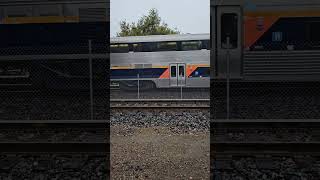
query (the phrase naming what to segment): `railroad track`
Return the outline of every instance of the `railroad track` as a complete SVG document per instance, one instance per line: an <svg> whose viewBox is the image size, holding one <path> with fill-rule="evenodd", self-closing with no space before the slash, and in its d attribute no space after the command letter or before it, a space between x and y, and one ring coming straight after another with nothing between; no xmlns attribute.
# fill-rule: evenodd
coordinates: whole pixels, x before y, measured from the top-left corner
<svg viewBox="0 0 320 180"><path fill-rule="evenodd" d="M99 154L83 154L79 153L75 154L65 153L47 153L49 154L41 153L34 154L24 153L18 153L20 154L12 153L2 153L0 156L0 175L1 179L81 179L103 179L110 179L109 175L110 173L110 167L105 154L97 155Z"/></svg>
<svg viewBox="0 0 320 180"><path fill-rule="evenodd" d="M6 88L8 89L0 89L0 96L8 96L19 95L27 97L32 97L43 96L47 97L72 96L77 96L82 97L89 96L90 94L90 89L86 90L80 89L82 90L76 89L65 90L51 89L31 89L33 88L27 89L10 89ZM106 96L107 90L98 90L94 89L93 91L93 95Z"/></svg>
<svg viewBox="0 0 320 180"><path fill-rule="evenodd" d="M109 179L110 169L108 161L110 155L109 146L109 131L107 121L91 120L48 120L44 121L38 120L17 120L13 121L0 121L0 177L11 179L79 179L80 177L86 179ZM57 134L59 138L53 138Z"/></svg>
<svg viewBox="0 0 320 180"><path fill-rule="evenodd" d="M208 99L111 99L110 101L110 105L111 109L161 109L165 108L172 109L181 109L179 108L186 109L209 109L210 107L210 100Z"/></svg>
<svg viewBox="0 0 320 180"><path fill-rule="evenodd" d="M284 120L278 119L261 119L243 120L232 119L228 120L211 120L211 132L213 132L210 144L212 151L211 153L212 177L217 178L228 179L223 177L223 173L235 174L230 179L242 178L247 179L261 179L262 176L265 179L290 179L294 178L299 179L317 179L314 175L319 172L318 166L320 162L320 119L314 119L309 120L289 119Z"/></svg>
<svg viewBox="0 0 320 180"><path fill-rule="evenodd" d="M31 90L33 89L27 90L16 90L9 89L5 90L0 90L0 96L14 94L35 94L37 93L38 94L42 92L39 90Z"/></svg>
<svg viewBox="0 0 320 180"><path fill-rule="evenodd" d="M213 138L211 138L211 144L214 144L216 150L220 152L219 148L232 150L232 147L238 146L245 147L246 145L254 150L254 147L264 146L267 151L268 145L272 151L277 147L280 149L289 146L293 145L297 147L297 148L287 150L288 152L291 150L293 151L298 149L299 144L308 151L308 147L314 146L314 149L319 149L320 153L320 120L315 119L311 120L301 120L295 119L279 120L275 119L265 120L235 120L232 119L228 120L211 120L211 126L213 134ZM240 149L235 148L237 152Z"/></svg>
<svg viewBox="0 0 320 180"><path fill-rule="evenodd" d="M213 167L211 177L211 179L278 179L300 179L317 180L319 176L319 153L290 154L286 153L271 153L265 152L265 153L245 155L233 154L234 155L226 154L219 154L217 158L211 160L211 167ZM226 173L230 177L225 177Z"/></svg>
<svg viewBox="0 0 320 180"><path fill-rule="evenodd" d="M216 88L212 92L214 111L211 115L212 120L210 124L211 132L210 145L212 150L211 155L212 174L212 179L311 179L318 179L319 174L320 154L320 122L318 110L319 108L319 91L310 84L307 88L303 88L303 84L292 86L289 84L281 84L277 85L252 83L252 87L247 84L231 84L230 88L229 109L229 119L227 119L227 114L226 87L224 83L220 90L216 83ZM224 174L233 174L229 177L224 177Z"/></svg>
<svg viewBox="0 0 320 180"><path fill-rule="evenodd" d="M56 121L0 121L0 152L4 153L8 152L31 153L41 152L58 153L64 152L69 153L108 153L108 148L109 136L107 121L95 121L76 120L70 121L58 120Z"/></svg>

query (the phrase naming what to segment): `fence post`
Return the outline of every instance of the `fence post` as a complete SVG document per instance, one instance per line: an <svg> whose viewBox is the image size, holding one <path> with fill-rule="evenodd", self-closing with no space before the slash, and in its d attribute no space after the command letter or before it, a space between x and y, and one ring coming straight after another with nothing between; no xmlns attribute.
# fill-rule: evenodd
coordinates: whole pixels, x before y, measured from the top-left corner
<svg viewBox="0 0 320 180"><path fill-rule="evenodd" d="M88 41L89 45L88 43L89 47L89 75L90 77L89 76L90 82L90 119L93 120L93 79L92 64L92 41L90 40Z"/></svg>
<svg viewBox="0 0 320 180"><path fill-rule="evenodd" d="M138 80L137 91L138 89L137 96L138 94L138 99L140 99L140 80L139 79L140 77L138 72L137 76Z"/></svg>
<svg viewBox="0 0 320 180"><path fill-rule="evenodd" d="M230 69L229 65L230 61L230 37L227 37L227 73L226 71L227 77L226 76L227 80L227 120L229 120L230 116L230 96L229 98L230 92L230 75L229 73Z"/></svg>

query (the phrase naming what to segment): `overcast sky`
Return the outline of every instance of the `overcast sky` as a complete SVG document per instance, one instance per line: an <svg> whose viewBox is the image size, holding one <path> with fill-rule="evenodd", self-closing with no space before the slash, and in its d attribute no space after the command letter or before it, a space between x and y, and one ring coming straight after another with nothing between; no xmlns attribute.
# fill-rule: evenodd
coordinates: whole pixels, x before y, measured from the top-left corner
<svg viewBox="0 0 320 180"><path fill-rule="evenodd" d="M120 28L119 22L122 20L125 20L129 22L136 22L143 15L147 15L149 10L152 8L158 9L159 14L163 21L167 23L171 28L177 28L180 32L185 33L210 33L210 7L209 9L210 0L111 0L110 6L111 10L110 28L111 32L111 37L115 37Z"/></svg>

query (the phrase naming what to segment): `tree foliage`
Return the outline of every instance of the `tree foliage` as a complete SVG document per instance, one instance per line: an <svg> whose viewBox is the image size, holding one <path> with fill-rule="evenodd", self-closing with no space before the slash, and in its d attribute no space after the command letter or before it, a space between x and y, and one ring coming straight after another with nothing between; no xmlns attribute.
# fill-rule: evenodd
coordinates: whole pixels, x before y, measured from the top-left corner
<svg viewBox="0 0 320 180"><path fill-rule="evenodd" d="M135 36L156 35L176 34L180 34L180 33L176 28L174 29L169 28L167 24L163 22L162 21L156 9L151 9L146 17L146 15L145 15L140 18L137 23L133 22L131 24L125 21L121 21L120 24L120 32L116 34L118 37L129 36Z"/></svg>

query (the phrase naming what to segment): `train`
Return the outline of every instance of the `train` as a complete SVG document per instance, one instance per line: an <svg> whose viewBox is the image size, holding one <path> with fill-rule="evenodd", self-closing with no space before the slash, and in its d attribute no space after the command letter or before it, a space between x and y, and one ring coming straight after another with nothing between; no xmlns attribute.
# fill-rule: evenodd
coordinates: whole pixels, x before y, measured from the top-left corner
<svg viewBox="0 0 320 180"><path fill-rule="evenodd" d="M112 87L128 90L135 90L139 87L140 90L146 90L160 88L210 88L210 34L176 34L174 35L155 35L143 36L115 37L110 39L110 57L111 61L110 68L110 82Z"/></svg>
<svg viewBox="0 0 320 180"><path fill-rule="evenodd" d="M210 63L212 67L211 79L214 83L227 81L244 85L263 84L279 84L283 83L298 84L301 82L311 83L320 81L320 1L314 0L303 1L299 0L230 0L226 1L216 0L211 0L211 21L211 58Z"/></svg>
<svg viewBox="0 0 320 180"><path fill-rule="evenodd" d="M0 34L1 38L0 45L0 88L17 87L20 89L28 87L37 88L60 89L89 89L89 57L92 57L92 66L94 83L94 87L106 89L106 83L108 79L109 57L109 1L103 0L10 0L10 1L0 1Z"/></svg>

